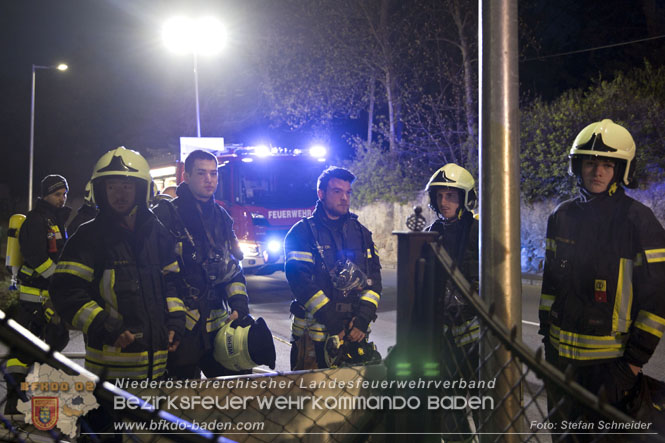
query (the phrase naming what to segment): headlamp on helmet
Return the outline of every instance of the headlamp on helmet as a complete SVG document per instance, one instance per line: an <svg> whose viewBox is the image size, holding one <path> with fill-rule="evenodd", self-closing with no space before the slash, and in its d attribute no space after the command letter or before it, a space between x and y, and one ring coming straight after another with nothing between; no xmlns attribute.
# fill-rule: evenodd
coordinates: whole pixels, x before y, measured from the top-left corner
<svg viewBox="0 0 665 443"><path fill-rule="evenodd" d="M569 156L569 174L581 177L581 162L584 156L588 156L616 160L618 167L616 171L614 181L621 181L626 187L633 183L635 164L634 160L636 149L635 143L629 131L609 119L605 119L586 126L577 136L574 141Z"/></svg>

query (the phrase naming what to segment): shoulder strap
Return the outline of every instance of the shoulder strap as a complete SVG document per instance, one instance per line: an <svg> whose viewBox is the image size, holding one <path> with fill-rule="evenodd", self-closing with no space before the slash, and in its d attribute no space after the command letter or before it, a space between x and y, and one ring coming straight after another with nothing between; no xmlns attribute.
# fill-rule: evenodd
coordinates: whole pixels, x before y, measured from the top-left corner
<svg viewBox="0 0 665 443"><path fill-rule="evenodd" d="M314 242L315 247L319 255L323 268L328 271L324 258L323 249L318 240L318 229L314 222L313 217L306 217L308 218L303 218L303 220L307 226L308 226Z"/></svg>
<svg viewBox="0 0 665 443"><path fill-rule="evenodd" d="M167 229L178 239L187 239L193 248L196 249L196 245L192 236L184 223L176 206L175 202L168 200L163 200L158 204L166 206L172 218L176 222L171 226L167 226Z"/></svg>

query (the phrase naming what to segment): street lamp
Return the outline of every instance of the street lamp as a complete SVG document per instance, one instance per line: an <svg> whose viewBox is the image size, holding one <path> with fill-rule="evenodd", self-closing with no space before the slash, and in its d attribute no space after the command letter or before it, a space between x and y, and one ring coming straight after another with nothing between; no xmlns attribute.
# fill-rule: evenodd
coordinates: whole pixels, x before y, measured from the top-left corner
<svg viewBox="0 0 665 443"><path fill-rule="evenodd" d="M219 52L223 48L226 38L226 34L223 26L216 18L210 17L204 17L196 19L185 17L174 17L165 23L162 30L162 35L165 45L175 52L180 53L189 53L193 54L193 64L196 107L197 137L201 137L198 80L198 55L213 55Z"/></svg>
<svg viewBox="0 0 665 443"><path fill-rule="evenodd" d="M37 65L32 64L32 78L31 101L31 111L30 134L29 157L29 183L28 206L28 211L32 210L33 184L33 174L34 152L34 130L35 108L35 94L36 74L36 70L41 69L55 69L61 71L65 71L68 69L68 65L61 63L60 64L47 66Z"/></svg>

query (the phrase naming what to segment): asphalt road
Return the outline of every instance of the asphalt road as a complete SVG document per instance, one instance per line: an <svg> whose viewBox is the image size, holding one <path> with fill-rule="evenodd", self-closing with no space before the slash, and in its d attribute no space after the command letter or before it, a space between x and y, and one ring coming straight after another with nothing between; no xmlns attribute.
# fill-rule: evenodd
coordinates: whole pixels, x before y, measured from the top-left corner
<svg viewBox="0 0 665 443"><path fill-rule="evenodd" d="M254 316L263 316L276 339L276 348L278 356L276 371L289 371L289 356L290 346L288 342L290 335L289 305L291 300L291 293L282 271L268 276L248 276L248 292L250 296L250 310ZM383 357L387 355L387 349L395 344L396 329L396 271L389 269L382 270L383 289L376 323L372 324L372 332L370 337ZM534 350L541 346L541 338L538 334L538 308L540 292L540 281L536 279L524 279L523 283L522 302L522 336L524 343ZM662 379L665 372L665 340L661 340L658 348L644 369L645 373Z"/></svg>
<svg viewBox="0 0 665 443"><path fill-rule="evenodd" d="M251 276L247 278L251 312L254 317L263 317L274 335L277 354L276 371L288 371L290 367L289 359L290 347L289 340L291 323L289 309L292 296L283 272L277 272L267 276ZM377 321L371 325L372 331L370 337L383 357L387 355L388 347L395 345L396 327L396 270L384 269L382 275L384 288L379 306ZM538 326L538 309L540 286L539 280L524 280L522 298L522 335L524 343L535 350L541 345L541 337L537 334ZM644 369L645 373L661 379L665 373L665 339L661 341L656 351ZM79 364L83 364L84 344L80 332L73 330L69 346L64 350L67 355L78 357L73 359ZM0 345L0 352L4 355L4 347ZM262 368L267 371L267 367Z"/></svg>

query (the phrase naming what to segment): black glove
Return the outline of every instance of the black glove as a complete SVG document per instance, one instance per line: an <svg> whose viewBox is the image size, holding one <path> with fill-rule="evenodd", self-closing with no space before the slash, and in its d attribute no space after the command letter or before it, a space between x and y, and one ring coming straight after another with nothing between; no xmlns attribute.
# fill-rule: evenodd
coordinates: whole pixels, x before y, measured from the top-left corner
<svg viewBox="0 0 665 443"><path fill-rule="evenodd" d="M353 327L357 328L364 333L367 333L368 328L370 321L370 320L362 316L356 316L353 321Z"/></svg>
<svg viewBox="0 0 665 443"><path fill-rule="evenodd" d="M353 326L366 333L370 322L376 319L376 307L372 304L366 301L361 300L357 309L356 316L354 321Z"/></svg>
<svg viewBox="0 0 665 443"><path fill-rule="evenodd" d="M232 312L237 310L238 314L238 319L242 319L249 314L249 310L247 297L243 295L237 295L230 298L228 302L230 308Z"/></svg>

